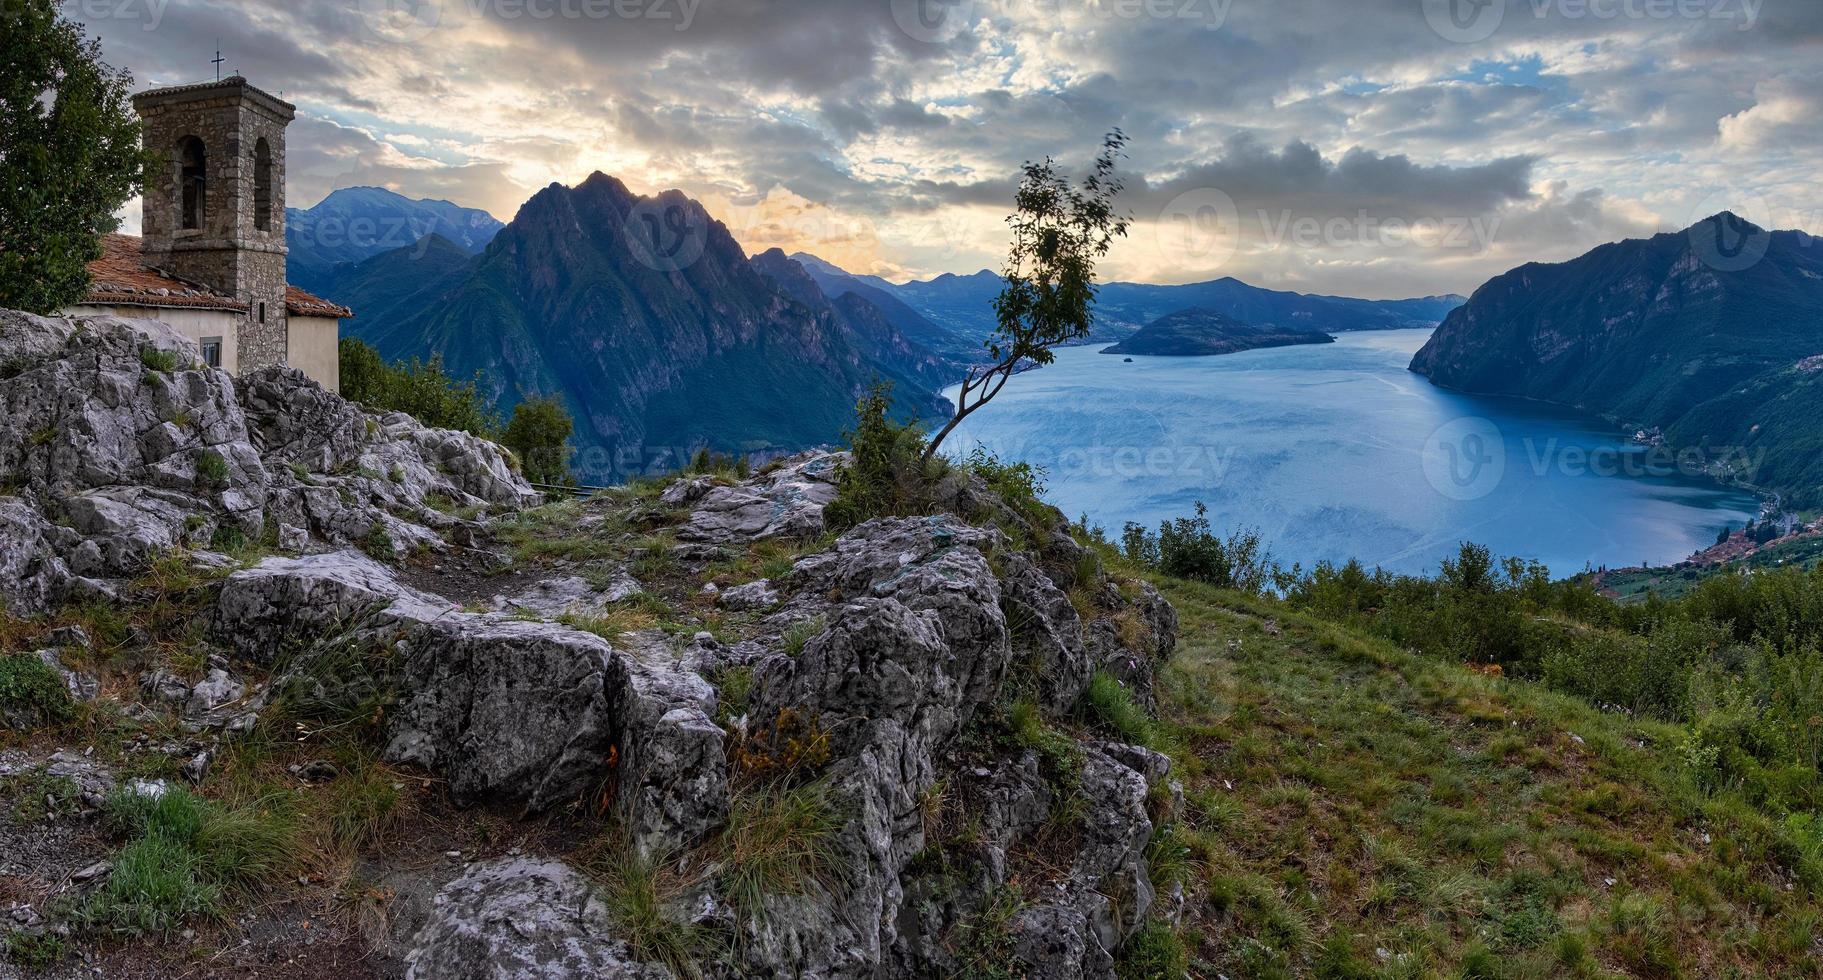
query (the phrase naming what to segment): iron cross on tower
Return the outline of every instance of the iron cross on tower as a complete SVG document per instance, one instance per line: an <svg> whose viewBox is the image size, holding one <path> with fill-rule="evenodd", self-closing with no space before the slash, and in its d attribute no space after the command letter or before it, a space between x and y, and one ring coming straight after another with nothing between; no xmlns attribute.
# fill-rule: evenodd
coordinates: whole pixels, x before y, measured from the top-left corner
<svg viewBox="0 0 1823 980"><path fill-rule="evenodd" d="M221 67L225 60L222 55L218 44L216 55L212 62L216 67L218 83L221 79Z"/></svg>

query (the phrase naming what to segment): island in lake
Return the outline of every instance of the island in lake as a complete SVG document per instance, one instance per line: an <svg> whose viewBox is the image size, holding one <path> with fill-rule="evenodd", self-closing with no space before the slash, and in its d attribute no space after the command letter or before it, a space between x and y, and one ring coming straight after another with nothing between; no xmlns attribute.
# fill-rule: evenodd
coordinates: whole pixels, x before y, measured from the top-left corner
<svg viewBox="0 0 1823 980"><path fill-rule="evenodd" d="M1335 342L1329 334L1313 330L1254 326L1209 309L1191 308L1169 314L1149 324L1124 341L1104 349L1101 353L1120 355L1193 357L1229 354L1247 350L1308 344L1325 344Z"/></svg>

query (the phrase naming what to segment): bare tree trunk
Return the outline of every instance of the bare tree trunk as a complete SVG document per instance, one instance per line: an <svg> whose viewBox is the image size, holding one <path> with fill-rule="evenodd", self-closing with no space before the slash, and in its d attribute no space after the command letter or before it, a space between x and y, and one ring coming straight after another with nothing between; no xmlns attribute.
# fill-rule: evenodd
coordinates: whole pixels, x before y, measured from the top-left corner
<svg viewBox="0 0 1823 980"><path fill-rule="evenodd" d="M945 439L967 418L997 396L1009 380L1018 364L1020 358L1012 357L987 369L978 377L972 376L964 382L957 399L958 409L949 421L930 441L920 461L927 464L934 458ZM972 405L969 399L971 393L978 395Z"/></svg>

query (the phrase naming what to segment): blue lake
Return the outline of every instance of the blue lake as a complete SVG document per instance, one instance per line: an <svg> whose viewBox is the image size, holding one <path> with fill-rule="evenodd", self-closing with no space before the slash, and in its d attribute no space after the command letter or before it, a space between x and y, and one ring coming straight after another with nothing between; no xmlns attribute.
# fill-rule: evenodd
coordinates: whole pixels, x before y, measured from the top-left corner
<svg viewBox="0 0 1823 980"><path fill-rule="evenodd" d="M1431 573L1466 540L1547 564L1557 576L1595 567L1674 563L1712 544L1723 525L1740 526L1758 513L1754 496L1722 488L1662 452L1650 453L1607 425L1530 404L1447 393L1405 369L1429 330L1341 334L1336 343L1199 358L1135 358L1131 364L1088 347L1060 351L1055 365L1020 376L952 436L949 450L960 455L978 446L1046 468L1050 502L1116 532L1129 520L1153 526L1206 503L1217 529L1255 527L1283 564L1360 559L1398 572Z"/></svg>

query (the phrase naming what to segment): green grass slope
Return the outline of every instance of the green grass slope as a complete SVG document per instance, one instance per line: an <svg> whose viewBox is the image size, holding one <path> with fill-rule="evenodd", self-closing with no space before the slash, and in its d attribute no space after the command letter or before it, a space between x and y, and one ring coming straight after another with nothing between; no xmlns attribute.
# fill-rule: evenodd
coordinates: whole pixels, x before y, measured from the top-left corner
<svg viewBox="0 0 1823 980"><path fill-rule="evenodd" d="M1777 823L1733 795L1700 791L1685 774L1683 727L1604 712L1577 698L1416 653L1268 600L1171 580L1158 581L1183 618L1183 641L1167 677L1157 740L1177 758L1188 802L1185 822L1155 840L1156 876L1182 882L1191 975L1214 977L1823 977L1823 911L1816 878L1796 878Z"/></svg>

